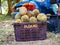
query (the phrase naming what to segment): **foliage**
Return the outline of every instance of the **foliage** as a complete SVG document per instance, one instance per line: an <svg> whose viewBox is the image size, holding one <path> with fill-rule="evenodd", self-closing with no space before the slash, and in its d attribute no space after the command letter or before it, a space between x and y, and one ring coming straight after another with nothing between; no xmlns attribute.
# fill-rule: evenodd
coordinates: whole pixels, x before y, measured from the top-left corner
<svg viewBox="0 0 60 45"><path fill-rule="evenodd" d="M12 19L11 16L4 15L0 15L0 21L8 20Z"/></svg>
<svg viewBox="0 0 60 45"><path fill-rule="evenodd" d="M1 0L1 3L3 3L8 0Z"/></svg>

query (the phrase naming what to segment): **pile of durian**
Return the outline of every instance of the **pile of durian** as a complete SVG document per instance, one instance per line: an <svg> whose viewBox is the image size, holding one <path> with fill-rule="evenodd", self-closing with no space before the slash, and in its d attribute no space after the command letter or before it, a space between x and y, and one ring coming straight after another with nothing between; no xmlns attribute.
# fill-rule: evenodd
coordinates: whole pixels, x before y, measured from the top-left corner
<svg viewBox="0 0 60 45"><path fill-rule="evenodd" d="M15 22L20 22L18 23L25 22L46 22L47 18L47 17L44 13L40 13L38 9L34 9L33 11L29 11L24 7L20 7L19 9L19 13L15 15Z"/></svg>

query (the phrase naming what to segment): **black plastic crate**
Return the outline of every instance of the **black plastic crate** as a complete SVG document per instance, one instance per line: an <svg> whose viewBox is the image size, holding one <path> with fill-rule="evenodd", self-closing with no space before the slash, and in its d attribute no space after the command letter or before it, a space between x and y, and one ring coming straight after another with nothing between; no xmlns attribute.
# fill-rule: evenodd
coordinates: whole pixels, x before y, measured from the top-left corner
<svg viewBox="0 0 60 45"><path fill-rule="evenodd" d="M58 32L60 32L60 16L58 16Z"/></svg>
<svg viewBox="0 0 60 45"><path fill-rule="evenodd" d="M52 15L54 16L51 15L47 20L47 30L51 32L57 33L58 31L58 19L57 15Z"/></svg>

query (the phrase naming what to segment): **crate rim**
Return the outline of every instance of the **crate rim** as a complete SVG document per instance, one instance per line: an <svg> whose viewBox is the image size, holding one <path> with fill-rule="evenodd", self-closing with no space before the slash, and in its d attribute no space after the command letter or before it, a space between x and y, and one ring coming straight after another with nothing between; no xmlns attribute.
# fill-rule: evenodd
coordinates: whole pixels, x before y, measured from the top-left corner
<svg viewBox="0 0 60 45"><path fill-rule="evenodd" d="M20 25L31 24L40 24L41 23L42 24L47 22L24 22L20 23L19 21L19 23L13 22L12 25Z"/></svg>

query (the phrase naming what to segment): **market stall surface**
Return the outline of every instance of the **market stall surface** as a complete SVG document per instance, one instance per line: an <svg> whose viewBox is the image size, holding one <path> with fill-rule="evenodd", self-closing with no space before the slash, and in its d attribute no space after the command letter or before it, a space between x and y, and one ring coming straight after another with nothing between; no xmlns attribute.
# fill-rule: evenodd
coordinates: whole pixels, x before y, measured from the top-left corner
<svg viewBox="0 0 60 45"><path fill-rule="evenodd" d="M47 32L47 39L43 40L30 41L25 41L21 42L20 40L20 42L16 42L15 39L13 26L10 24L15 20L10 19L6 20L0 21L0 45L60 45L60 33L56 34L49 32Z"/></svg>

